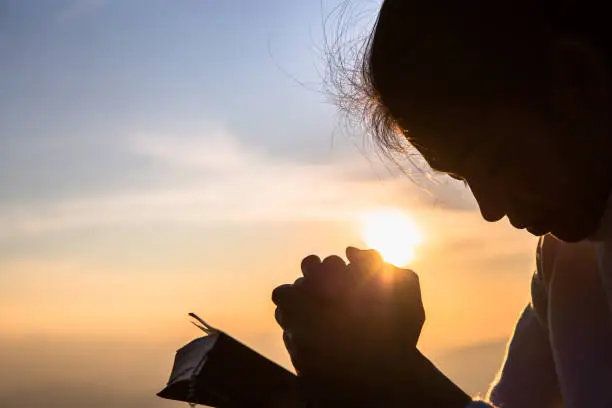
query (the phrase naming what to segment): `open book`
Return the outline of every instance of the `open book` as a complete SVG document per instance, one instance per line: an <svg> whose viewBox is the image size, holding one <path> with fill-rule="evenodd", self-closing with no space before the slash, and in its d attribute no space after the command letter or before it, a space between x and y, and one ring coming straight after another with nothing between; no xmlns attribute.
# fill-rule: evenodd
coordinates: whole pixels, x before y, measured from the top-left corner
<svg viewBox="0 0 612 408"><path fill-rule="evenodd" d="M195 339L177 351L172 371L167 386L157 395L163 398L220 408L299 407L305 406L299 400L297 376L256 352L225 333L212 327L194 314L189 315L203 324L194 324L206 332L206 336Z"/></svg>

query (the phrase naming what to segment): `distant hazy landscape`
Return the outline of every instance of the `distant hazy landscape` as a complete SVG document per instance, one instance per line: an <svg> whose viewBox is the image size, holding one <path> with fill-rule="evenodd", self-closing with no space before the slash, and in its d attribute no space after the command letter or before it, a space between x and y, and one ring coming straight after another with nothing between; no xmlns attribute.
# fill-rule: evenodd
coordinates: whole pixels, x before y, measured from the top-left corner
<svg viewBox="0 0 612 408"><path fill-rule="evenodd" d="M501 366L507 342L505 339L501 339L475 345L453 349L433 357L433 360L438 364L439 368L462 387L465 391L474 396L479 395L484 396L498 371Z"/></svg>
<svg viewBox="0 0 612 408"><path fill-rule="evenodd" d="M14 341L0 341L0 379L0 407L5 408L167 408L183 406L179 403L163 400L155 396L167 379L174 350L174 344L162 344L140 347L135 344L89 343L46 341L42 339L31 338ZM453 349L432 357L442 370L472 395L485 392L500 364L506 341L495 341L473 346Z"/></svg>

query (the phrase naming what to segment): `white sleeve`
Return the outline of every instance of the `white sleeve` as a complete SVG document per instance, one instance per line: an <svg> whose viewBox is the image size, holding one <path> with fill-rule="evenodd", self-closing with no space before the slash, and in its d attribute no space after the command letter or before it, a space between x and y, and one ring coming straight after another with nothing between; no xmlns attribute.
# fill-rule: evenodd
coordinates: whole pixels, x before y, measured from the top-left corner
<svg viewBox="0 0 612 408"><path fill-rule="evenodd" d="M523 312L516 326L513 337L509 345L503 366L488 395L488 401L476 400L465 408L549 408L561 406L561 399L558 387L552 354L546 331L538 319L532 306L528 305Z"/></svg>
<svg viewBox="0 0 612 408"><path fill-rule="evenodd" d="M474 401L465 408L496 408L495 406L487 402L483 401Z"/></svg>
<svg viewBox="0 0 612 408"><path fill-rule="evenodd" d="M506 357L502 368L489 393L488 399L494 405L505 408L548 408L558 406L562 400L560 395L552 352L547 331L538 318L532 306L528 305L523 312L516 326L513 337L508 347Z"/></svg>

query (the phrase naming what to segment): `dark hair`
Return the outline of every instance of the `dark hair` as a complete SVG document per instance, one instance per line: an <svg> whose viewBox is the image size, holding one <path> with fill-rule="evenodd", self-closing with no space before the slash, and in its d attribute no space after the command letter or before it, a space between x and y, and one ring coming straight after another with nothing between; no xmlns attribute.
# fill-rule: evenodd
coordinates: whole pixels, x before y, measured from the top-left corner
<svg viewBox="0 0 612 408"><path fill-rule="evenodd" d="M412 120L439 120L438 110L459 107L483 108L494 102L532 104L534 109L545 109L550 89L551 50L554 39L566 38L585 41L598 48L608 59L611 54L611 30L606 3L599 0L532 0L496 1L484 0L384 0L370 36L358 47L350 47L348 56L344 54L337 39L328 50L330 81L335 89L336 103L345 114L364 123L378 145L387 151L404 151Z"/></svg>

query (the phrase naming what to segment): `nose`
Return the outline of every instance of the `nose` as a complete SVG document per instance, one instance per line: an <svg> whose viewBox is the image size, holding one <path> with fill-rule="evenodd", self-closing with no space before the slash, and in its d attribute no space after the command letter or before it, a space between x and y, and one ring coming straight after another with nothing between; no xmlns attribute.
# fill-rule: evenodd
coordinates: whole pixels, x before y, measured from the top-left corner
<svg viewBox="0 0 612 408"><path fill-rule="evenodd" d="M467 180L467 183L471 190L478 204L482 217L489 222L496 222L503 218L506 214L506 205L503 193L500 187L491 183L478 182L478 180Z"/></svg>

